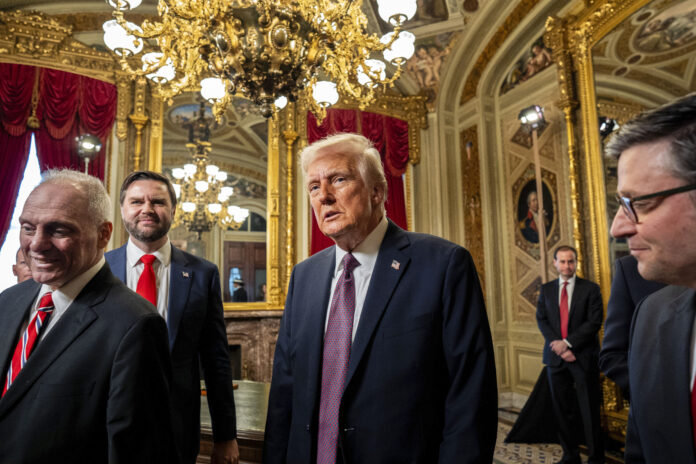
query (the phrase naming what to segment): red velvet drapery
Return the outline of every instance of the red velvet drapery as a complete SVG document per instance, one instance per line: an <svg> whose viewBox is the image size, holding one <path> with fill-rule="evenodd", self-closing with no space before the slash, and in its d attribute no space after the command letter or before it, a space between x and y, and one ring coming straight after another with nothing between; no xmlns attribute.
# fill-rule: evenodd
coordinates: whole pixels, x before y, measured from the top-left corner
<svg viewBox="0 0 696 464"><path fill-rule="evenodd" d="M326 116L321 125L317 125L317 121L312 113L308 113L307 135L309 144L329 135L342 132L349 132L360 133L372 141L382 158L388 185L388 195L385 204L387 216L400 227L407 229L407 225L403 176L406 171L409 156L408 133L408 123L402 120L378 114L356 110L338 109L329 109ZM332 240L322 234L313 214L312 223L310 253L313 254L334 244Z"/></svg>
<svg viewBox="0 0 696 464"><path fill-rule="evenodd" d="M115 119L117 96L116 87L111 84L66 72L13 64L0 64L0 173L0 243L4 242L27 160L32 130L36 136L37 155L41 169L68 167L83 170L85 166L75 151L75 136L90 132L106 142ZM37 114L40 124L38 131L28 128L27 123L32 110L32 96L35 80L39 77ZM103 180L105 163L105 147L90 164L89 173Z"/></svg>

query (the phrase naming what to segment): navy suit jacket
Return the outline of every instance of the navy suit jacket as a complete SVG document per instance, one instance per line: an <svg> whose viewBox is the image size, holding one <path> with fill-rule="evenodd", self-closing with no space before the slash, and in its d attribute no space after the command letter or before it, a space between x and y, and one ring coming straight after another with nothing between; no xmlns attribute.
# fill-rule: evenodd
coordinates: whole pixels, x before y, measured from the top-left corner
<svg viewBox="0 0 696 464"><path fill-rule="evenodd" d="M496 438L497 418L497 391L492 341L478 277L470 254L460 246L432 236L405 232L390 222L376 261L352 347L339 416L339 452L345 464L412 463L422 464L491 462ZM309 464L315 462L324 329L332 276L335 266L335 247L331 247L294 266L276 348L267 417L264 451L264 463Z"/></svg>
<svg viewBox="0 0 696 464"><path fill-rule="evenodd" d="M600 369L622 389L625 397L629 398L628 364L627 366L630 327L634 311L639 302L648 295L664 287L666 284L645 280L638 272L636 258L630 255L616 260L609 302L608 302L604 336L599 358Z"/></svg>
<svg viewBox="0 0 696 464"><path fill-rule="evenodd" d="M217 266L207 261L180 250L172 245L167 320L169 343L173 369L173 383L171 396L174 430L184 462L194 462L199 449L200 437L200 364L203 369L215 441L230 440L236 437L236 420L231 369L221 296L220 281ZM126 278L126 245L106 253L106 259L112 267L116 276L125 282Z"/></svg>
<svg viewBox="0 0 696 464"><path fill-rule="evenodd" d="M640 463L658 463L693 464L696 460L691 414L690 396L691 358L691 341L696 304L696 291L682 287L668 286L646 297L636 309L632 324L628 361L631 401L624 459L627 464Z"/></svg>
<svg viewBox="0 0 696 464"><path fill-rule="evenodd" d="M175 462L168 397L171 368L168 355L166 326L152 305L126 288L105 265L85 287L57 322L39 343L7 392L0 400L0 458L2 464L85 463L142 464ZM23 325L27 320L41 285L30 280L9 288L0 295L0 367L4 378Z"/></svg>
<svg viewBox="0 0 696 464"><path fill-rule="evenodd" d="M592 367L596 366L599 349L598 334L602 324L603 314L601 295L599 287L596 283L577 277L572 295L568 325L568 334L566 338L572 346L571 350L582 368L587 371ZM545 339L545 343L543 351L543 363L550 366L560 366L563 361L561 357L555 354L549 345L552 341L562 339L560 324L559 291L559 280L555 279L542 285L538 300L536 316L538 325Z"/></svg>

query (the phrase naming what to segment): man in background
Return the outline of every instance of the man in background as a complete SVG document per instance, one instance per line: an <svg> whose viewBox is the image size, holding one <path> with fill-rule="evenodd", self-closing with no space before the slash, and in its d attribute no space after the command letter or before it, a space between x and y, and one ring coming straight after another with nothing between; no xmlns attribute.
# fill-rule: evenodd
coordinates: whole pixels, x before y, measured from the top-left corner
<svg viewBox="0 0 696 464"><path fill-rule="evenodd" d="M590 464L604 463L604 453L600 415L601 398L599 384L598 356L599 350L598 333L601 327L603 316L602 302L599 285L576 276L577 256L576 250L569 246L559 246L554 253L554 265L560 277L542 285L537 305L536 316L539 328L544 337L543 361L547 366L549 383L558 429L559 440L563 450L563 457L560 462L566 464L580 464L579 439L576 424L582 423L587 443ZM578 404L581 417L576 417Z"/></svg>
<svg viewBox="0 0 696 464"><path fill-rule="evenodd" d="M167 347L166 325L150 304L130 291L112 274L102 255L112 233L111 205L107 192L98 179L79 172L66 170L45 172L41 183L29 194L20 217L20 244L34 278L0 293L0 377L0 463L176 463L169 410L169 387L171 368Z"/></svg>
<svg viewBox="0 0 696 464"><path fill-rule="evenodd" d="M628 364L628 371L631 401L625 451L626 463L659 462L696 462L694 433L696 422L696 393L693 389L696 369L694 318L696 311L696 242L692 239L696 226L696 94L692 93L672 103L643 114L623 126L606 146L607 155L618 159L617 198L621 206L614 218L610 234L617 238L625 238L633 256L637 259L639 272L644 279L670 284L645 298L636 308L632 323Z"/></svg>
<svg viewBox="0 0 696 464"><path fill-rule="evenodd" d="M28 265L24 257L21 246L16 253L16 264L12 265L12 270L13 274L17 277L17 283L23 282L32 278L31 270Z"/></svg>
<svg viewBox="0 0 696 464"><path fill-rule="evenodd" d="M244 281L238 278L233 280L233 288L234 290L232 296L232 302L245 302L248 300L246 291L244 287Z"/></svg>
<svg viewBox="0 0 696 464"><path fill-rule="evenodd" d="M300 155L308 193L320 230L337 244L294 266L276 348L265 432L264 463L316 463L326 464L405 463L418 464L491 462L496 439L497 395L493 349L482 293L471 256L464 248L434 236L405 232L386 218L384 207L387 185L379 154L367 138L354 134L336 134L307 147Z"/></svg>
<svg viewBox="0 0 696 464"><path fill-rule="evenodd" d="M120 195L121 214L124 225L130 236L127 244L105 255L116 276L153 304L167 323L174 378L171 396L173 422L176 441L185 464L194 464L199 450L200 436L200 365L205 379L214 440L212 459L213 464L237 463L239 453L236 438L236 421L231 369L221 296L220 278L217 266L171 245L168 236L176 206L176 195L170 182L163 174L147 171L138 171L128 175L121 186Z"/></svg>
<svg viewBox="0 0 696 464"><path fill-rule="evenodd" d="M639 274L635 257L628 255L616 260L610 298L608 303L603 342L599 357L599 366L602 371L621 388L624 397L628 400L630 396L628 381L628 353L630 326L635 308L640 301L648 295L662 288L664 284L643 279Z"/></svg>

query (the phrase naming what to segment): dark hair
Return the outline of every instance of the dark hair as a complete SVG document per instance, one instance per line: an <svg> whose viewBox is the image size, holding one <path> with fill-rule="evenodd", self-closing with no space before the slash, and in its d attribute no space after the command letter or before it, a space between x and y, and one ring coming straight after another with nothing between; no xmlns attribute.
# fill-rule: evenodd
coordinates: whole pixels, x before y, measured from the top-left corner
<svg viewBox="0 0 696 464"><path fill-rule="evenodd" d="M554 252L554 260L558 259L557 258L557 253L560 251L572 251L574 255L575 259L577 259L577 252L575 248L571 246L567 245L562 245L558 247L557 247Z"/></svg>
<svg viewBox="0 0 696 464"><path fill-rule="evenodd" d="M673 102L652 110L642 113L634 119L625 124L606 146L606 156L618 159L625 150L637 145L665 140L671 142L670 158L672 162L670 167L672 174L691 183L696 183L696 93L692 93Z"/></svg>
<svg viewBox="0 0 696 464"><path fill-rule="evenodd" d="M176 194L170 180L165 176L163 174L151 171L135 171L128 175L124 180L121 187L119 201L122 206L126 193L131 183L142 180L152 180L164 183L167 188L172 204L172 208L175 208L177 203Z"/></svg>

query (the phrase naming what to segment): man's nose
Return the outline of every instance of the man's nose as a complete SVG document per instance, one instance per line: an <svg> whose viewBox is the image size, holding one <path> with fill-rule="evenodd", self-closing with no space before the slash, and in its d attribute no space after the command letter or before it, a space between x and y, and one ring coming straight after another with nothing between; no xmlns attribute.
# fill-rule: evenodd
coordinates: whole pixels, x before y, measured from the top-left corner
<svg viewBox="0 0 696 464"><path fill-rule="evenodd" d="M46 233L42 228L37 228L34 232L30 239L29 246L30 251L38 252L46 249L50 248L50 234Z"/></svg>
<svg viewBox="0 0 696 464"><path fill-rule="evenodd" d="M626 214L621 207L617 211L614 217L611 227L610 231L611 235L615 238L620 238L632 236L636 233L635 224L628 218Z"/></svg>
<svg viewBox="0 0 696 464"><path fill-rule="evenodd" d="M322 182L319 186L318 196L318 200L322 203L333 203L333 192L329 183L327 182Z"/></svg>

